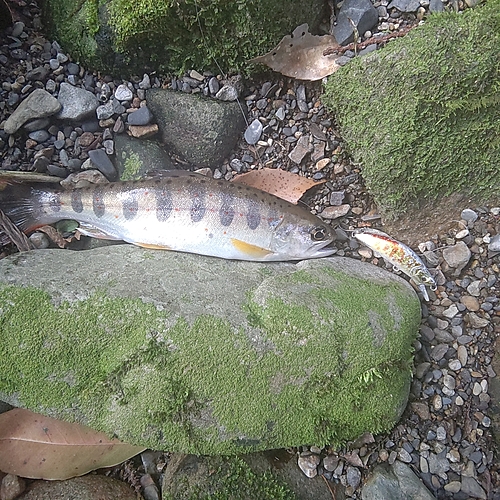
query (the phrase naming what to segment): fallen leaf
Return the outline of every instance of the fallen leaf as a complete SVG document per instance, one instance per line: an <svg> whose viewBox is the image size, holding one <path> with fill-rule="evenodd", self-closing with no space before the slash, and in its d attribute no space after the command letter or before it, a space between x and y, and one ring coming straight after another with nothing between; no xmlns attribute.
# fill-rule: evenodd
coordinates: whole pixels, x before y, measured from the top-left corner
<svg viewBox="0 0 500 500"><path fill-rule="evenodd" d="M296 204L306 191L314 186L326 182L326 180L315 181L283 170L277 169L264 168L257 170L253 170L237 176L232 179L232 181L247 185L261 190L274 195L291 203Z"/></svg>
<svg viewBox="0 0 500 500"><path fill-rule="evenodd" d="M341 67L337 64L338 54L324 55L323 52L328 48L339 47L335 39L332 35L324 35L318 36L310 34L308 30L308 24L302 24L296 28L291 35L286 35L275 48L266 54L250 60L250 62L261 63L282 74L296 79L313 81L318 80L334 72Z"/></svg>
<svg viewBox="0 0 500 500"><path fill-rule="evenodd" d="M104 434L78 424L61 421L23 409L15 408L0 415L0 470L23 477L56 480L61 480L82 475L99 468L114 466L139 453L146 448L125 443L115 439L110 439Z"/></svg>

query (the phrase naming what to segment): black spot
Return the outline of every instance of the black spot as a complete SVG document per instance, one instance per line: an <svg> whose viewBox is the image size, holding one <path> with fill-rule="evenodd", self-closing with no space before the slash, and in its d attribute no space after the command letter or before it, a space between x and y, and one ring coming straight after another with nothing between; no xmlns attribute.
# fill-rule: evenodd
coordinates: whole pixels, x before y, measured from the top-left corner
<svg viewBox="0 0 500 500"><path fill-rule="evenodd" d="M80 213L83 211L82 194L80 189L76 189L72 191L71 196L71 204L72 208L76 213Z"/></svg>
<svg viewBox="0 0 500 500"><path fill-rule="evenodd" d="M255 202L252 198L247 201L247 213L246 215L248 227L252 230L255 230L259 225L261 221L260 209L259 204Z"/></svg>
<svg viewBox="0 0 500 500"><path fill-rule="evenodd" d="M204 196L205 196L204 190L200 189L197 185L192 185L189 189L190 196L191 200L191 206L190 213L192 222L198 222L202 220L206 212L206 208Z"/></svg>
<svg viewBox="0 0 500 500"><path fill-rule="evenodd" d="M123 209L123 214L126 220L130 220L134 218L137 214L138 210L138 206L137 193L136 191L128 193L123 202L122 211Z"/></svg>
<svg viewBox="0 0 500 500"><path fill-rule="evenodd" d="M231 205L231 197L226 194L227 193L222 193L221 200L221 207L219 211L220 221L223 226L230 226L233 220L235 214L234 209Z"/></svg>
<svg viewBox="0 0 500 500"><path fill-rule="evenodd" d="M156 216L158 221L162 222L167 220L170 216L173 209L172 197L170 192L166 189L162 189L155 192L156 200Z"/></svg>
<svg viewBox="0 0 500 500"><path fill-rule="evenodd" d="M52 193L51 198L50 196L49 206L52 212L59 212L61 207L61 204L60 197L59 193Z"/></svg>
<svg viewBox="0 0 500 500"><path fill-rule="evenodd" d="M93 210L96 217L100 218L105 214L104 193L103 189L101 188L95 188L93 192Z"/></svg>

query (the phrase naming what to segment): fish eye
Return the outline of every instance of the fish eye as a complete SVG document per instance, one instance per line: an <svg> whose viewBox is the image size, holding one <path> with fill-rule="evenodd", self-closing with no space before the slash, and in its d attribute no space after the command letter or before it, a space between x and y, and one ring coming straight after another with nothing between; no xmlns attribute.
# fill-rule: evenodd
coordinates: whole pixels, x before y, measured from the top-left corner
<svg viewBox="0 0 500 500"><path fill-rule="evenodd" d="M311 234L311 239L314 241L323 241L326 237L327 231L326 233L326 228L322 226L318 226L313 228L310 234Z"/></svg>

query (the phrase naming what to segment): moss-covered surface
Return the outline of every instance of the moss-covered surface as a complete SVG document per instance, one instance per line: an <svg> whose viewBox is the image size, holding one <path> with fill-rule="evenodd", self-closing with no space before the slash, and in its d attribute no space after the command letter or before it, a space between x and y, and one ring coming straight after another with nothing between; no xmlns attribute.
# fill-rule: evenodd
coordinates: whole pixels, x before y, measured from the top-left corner
<svg viewBox="0 0 500 500"><path fill-rule="evenodd" d="M393 218L409 209L415 208L446 194L462 192L484 202L497 196L500 186L498 167L500 146L500 0L492 0L477 8L461 13L444 13L430 16L424 25L414 29L405 37L389 43L386 48L353 61L329 77L323 102L335 112L344 137L355 160L362 163L364 178L379 207L388 218Z"/></svg>
<svg viewBox="0 0 500 500"><path fill-rule="evenodd" d="M45 4L45 18L52 28L52 33L74 56L99 69L117 70L133 72L150 68L177 72L190 68L219 70L218 65L225 71L245 68L247 60L268 51L298 25L307 21L314 30L322 19L324 4L321 0L305 3L300 0L239 0L232 2L224 0L168 0L164 1L138 0L47 0Z"/></svg>
<svg viewBox="0 0 500 500"><path fill-rule="evenodd" d="M410 381L411 346L421 317L418 298L404 282L395 278L381 283L344 273L328 264L316 263L311 267L275 274L250 290L245 301L225 318L217 312L192 315L168 311L176 299L188 310L196 305L167 294L162 305L155 299L115 297L113 293L98 289L75 300L66 300L39 287L0 284L0 398L32 410L84 423L129 442L154 448L202 454L237 453L311 443L319 445L342 443L366 431L377 433L392 428L405 407ZM217 288L217 281L208 284L207 295ZM186 274L183 290L194 285ZM121 248L113 247L105 252L121 252ZM232 321L240 314L248 320ZM193 280L199 278L192 264Z"/></svg>
<svg viewBox="0 0 500 500"><path fill-rule="evenodd" d="M255 500L295 500L296 496L283 481L281 481L269 470L260 473L254 471L245 461L238 457L198 457L190 456L180 457L174 456L174 462L180 462L172 475L168 470L163 484L163 500Z"/></svg>

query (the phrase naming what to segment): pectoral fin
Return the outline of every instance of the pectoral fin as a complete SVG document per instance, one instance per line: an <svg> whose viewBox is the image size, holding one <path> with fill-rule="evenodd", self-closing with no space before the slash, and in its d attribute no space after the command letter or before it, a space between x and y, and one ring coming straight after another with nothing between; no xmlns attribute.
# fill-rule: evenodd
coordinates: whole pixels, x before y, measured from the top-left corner
<svg viewBox="0 0 500 500"><path fill-rule="evenodd" d="M104 231L90 224L84 223L79 223L78 231L83 235L100 239L113 240L121 240L122 238L117 237L104 232Z"/></svg>
<svg viewBox="0 0 500 500"><path fill-rule="evenodd" d="M248 243L237 239L232 238L231 241L234 247L239 251L250 257L256 258L263 258L273 252L269 250L255 245L253 245Z"/></svg>

